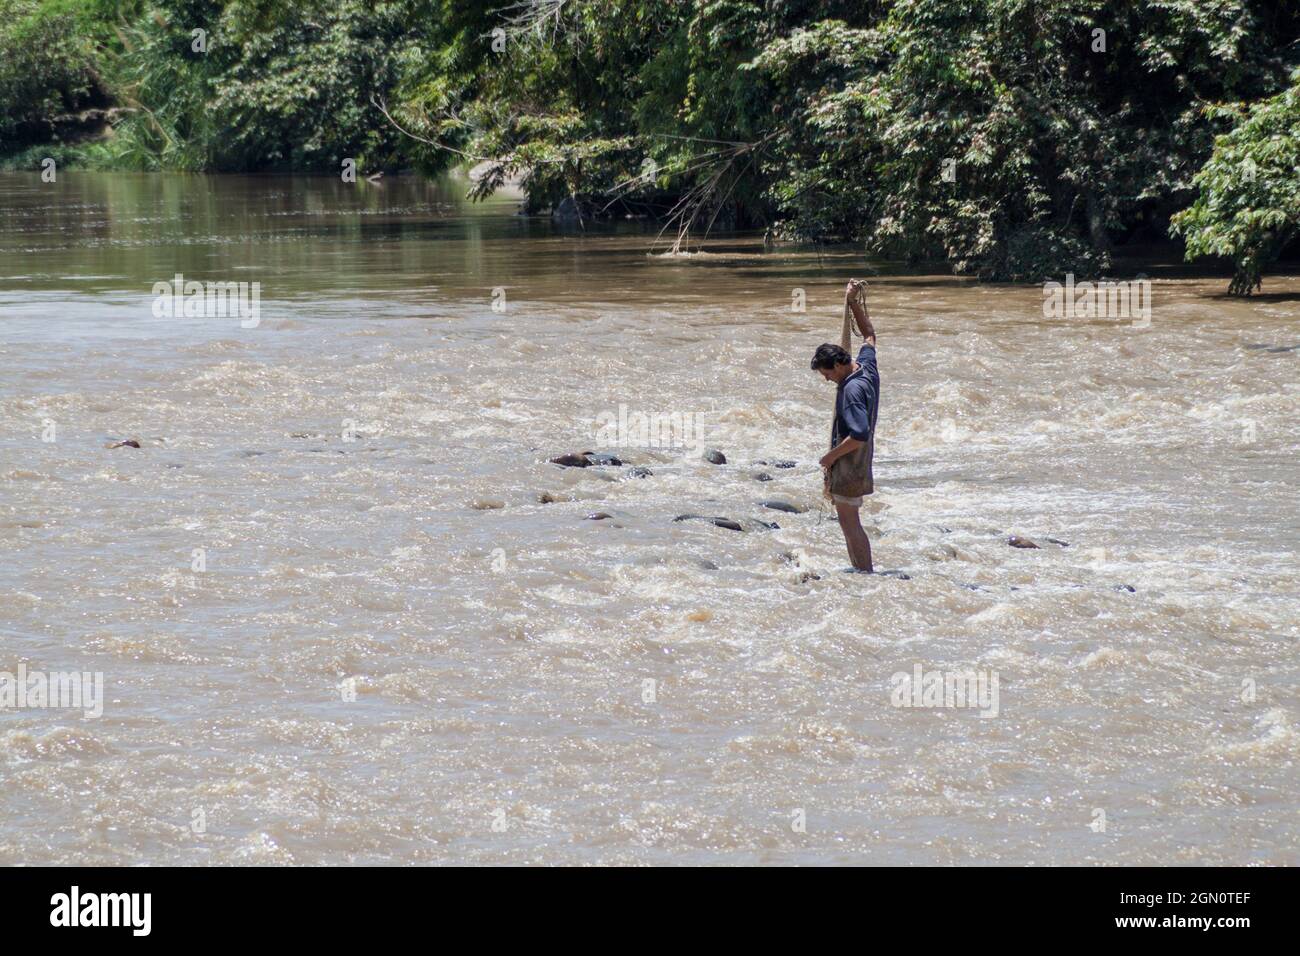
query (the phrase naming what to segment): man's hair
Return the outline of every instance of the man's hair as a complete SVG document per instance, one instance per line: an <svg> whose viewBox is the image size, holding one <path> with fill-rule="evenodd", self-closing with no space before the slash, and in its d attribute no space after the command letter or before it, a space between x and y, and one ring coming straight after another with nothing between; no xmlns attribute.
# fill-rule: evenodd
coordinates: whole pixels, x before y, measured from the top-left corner
<svg viewBox="0 0 1300 956"><path fill-rule="evenodd" d="M838 365L851 363L851 356L846 350L836 344L824 343L818 347L811 361L811 369L815 370L824 369L830 369Z"/></svg>

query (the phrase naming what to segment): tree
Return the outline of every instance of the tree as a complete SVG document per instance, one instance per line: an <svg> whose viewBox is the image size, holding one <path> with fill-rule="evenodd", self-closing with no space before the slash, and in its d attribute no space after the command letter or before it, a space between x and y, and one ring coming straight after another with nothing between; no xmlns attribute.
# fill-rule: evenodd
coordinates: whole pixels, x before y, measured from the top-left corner
<svg viewBox="0 0 1300 956"><path fill-rule="evenodd" d="M914 260L946 260L958 272L1014 281L1105 269L1111 244L1151 222L1162 222L1191 196L1191 177L1209 152L1214 128L1198 110L1203 99L1272 91L1280 80L1278 53L1296 33L1296 13L1252 1L1127 3L1110 0L899 0L868 27L824 20L774 41L753 61L752 70L776 86L775 99L790 120L775 149L770 192L788 232L809 238L832 238L847 232L877 253Z"/></svg>
<svg viewBox="0 0 1300 956"><path fill-rule="evenodd" d="M711 229L758 226L800 240L861 243L873 255L946 264L957 273L1020 281L1104 271L1116 244L1167 237L1171 215L1197 201L1180 221L1191 254L1214 249L1236 257L1248 286L1293 233L1295 217L1286 143L1250 131L1285 123L1289 100L1279 99L1257 117L1234 108L1204 110L1203 103L1255 102L1280 95L1300 57L1300 5L1269 0L552 0L69 0L0 0L0 153L61 141L60 118L97 97L112 115L114 136L69 147L85 162L140 169L336 171L344 156L365 170L411 167L433 174L461 162L477 167L471 196L482 197L507 180L519 180L532 211L561 207L586 217L607 212L657 216L683 240ZM1257 151L1258 178L1247 186L1235 163ZM194 50L194 30L206 30L206 51Z"/></svg>
<svg viewBox="0 0 1300 956"><path fill-rule="evenodd" d="M1194 179L1200 194L1192 206L1174 217L1171 230L1186 237L1186 256L1189 260L1205 254L1232 258L1235 269L1228 293L1245 296L1262 286L1262 272L1300 232L1300 69L1292 73L1292 86L1280 94L1252 104L1206 107L1210 115L1235 121L1234 129L1216 139L1212 156Z"/></svg>
<svg viewBox="0 0 1300 956"><path fill-rule="evenodd" d="M77 114L107 106L110 98L94 66L95 13L101 12L94 5L44 0L0 0L0 157L14 154L28 147L53 145L74 137L80 132Z"/></svg>

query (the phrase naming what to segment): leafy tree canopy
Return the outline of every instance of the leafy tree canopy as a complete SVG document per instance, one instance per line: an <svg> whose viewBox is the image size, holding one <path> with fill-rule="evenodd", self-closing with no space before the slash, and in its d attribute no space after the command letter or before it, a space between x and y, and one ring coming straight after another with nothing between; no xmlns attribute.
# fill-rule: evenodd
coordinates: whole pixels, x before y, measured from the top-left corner
<svg viewBox="0 0 1300 956"><path fill-rule="evenodd" d="M875 253L915 261L945 261L957 272L1002 280L1104 271L1117 244L1163 238L1172 218L1191 255L1229 255L1239 266L1233 292L1255 289L1261 271L1295 235L1297 178L1294 71L1300 62L1300 6L1268 0L551 0L0 0L0 155L11 165L29 162L31 149L63 148L86 165L141 169L337 171L344 156L365 170L414 167L431 173L460 162L476 166L474 195L485 195L510 178L520 180L534 211L566 203L580 215L641 214L665 218L683 242L711 227L757 227L791 238L859 242ZM1258 169L1251 181L1240 172L1247 157Z"/></svg>

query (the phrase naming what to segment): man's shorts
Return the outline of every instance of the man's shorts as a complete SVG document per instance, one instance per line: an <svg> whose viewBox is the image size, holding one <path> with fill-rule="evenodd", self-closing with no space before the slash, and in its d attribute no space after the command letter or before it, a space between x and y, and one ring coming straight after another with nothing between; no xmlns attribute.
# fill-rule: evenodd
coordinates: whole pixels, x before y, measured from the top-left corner
<svg viewBox="0 0 1300 956"><path fill-rule="evenodd" d="M874 493L873 463L874 453L874 434L872 434L865 445L838 460L832 467L831 473L826 477L826 489L835 504L861 508L864 496Z"/></svg>

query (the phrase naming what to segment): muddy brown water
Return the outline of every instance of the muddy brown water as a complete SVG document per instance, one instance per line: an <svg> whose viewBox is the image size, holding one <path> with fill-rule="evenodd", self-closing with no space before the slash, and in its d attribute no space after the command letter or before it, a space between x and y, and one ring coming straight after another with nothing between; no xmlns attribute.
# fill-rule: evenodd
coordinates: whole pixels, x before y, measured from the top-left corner
<svg viewBox="0 0 1300 956"><path fill-rule="evenodd" d="M33 706L0 708L0 863L1297 863L1300 352L1300 282L1270 277L1261 300L1225 300L1222 280L1155 280L1150 320L1044 317L1042 289L893 273L846 250L772 249L748 235L710 240L693 257L663 257L646 228L563 233L516 215L510 196L470 208L460 183L388 179L379 187L300 178L61 174L53 185L25 173L0 178L0 671L102 672L103 716ZM874 495L863 510L879 564L910 579L850 575L838 530L818 495L833 390L807 368L815 345L838 337L843 280L868 273L883 384ZM154 315L152 286L179 273L194 281L260 282L260 321ZM895 674L996 675L997 708L896 706ZM586 449L616 454L627 466L561 469L546 459ZM686 513L732 518L747 531L672 518ZM775 498L808 510L791 514L760 506ZM1039 550L1008 547L1011 534L1034 539Z"/></svg>

